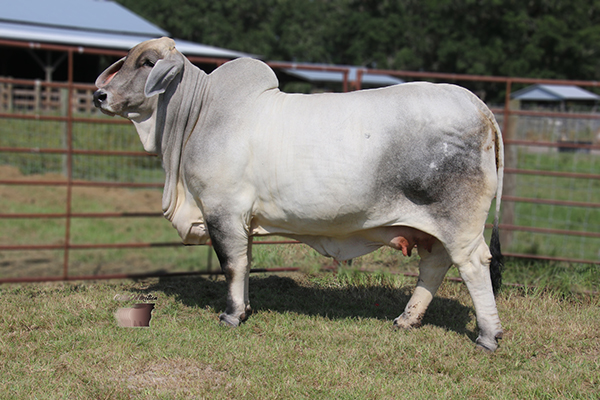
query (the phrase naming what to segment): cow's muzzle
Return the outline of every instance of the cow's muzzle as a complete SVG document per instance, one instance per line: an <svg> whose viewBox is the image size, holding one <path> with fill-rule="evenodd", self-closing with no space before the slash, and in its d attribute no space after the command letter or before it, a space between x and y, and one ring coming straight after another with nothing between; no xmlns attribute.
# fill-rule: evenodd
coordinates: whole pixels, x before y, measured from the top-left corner
<svg viewBox="0 0 600 400"><path fill-rule="evenodd" d="M100 89L95 92L93 96L93 100L94 106L98 108L103 113L110 116L114 116L116 114L111 111L108 105L108 94L104 89Z"/></svg>
<svg viewBox="0 0 600 400"><path fill-rule="evenodd" d="M100 89L93 93L93 100L95 107L100 108L101 108L103 102L105 102L108 96L106 92L104 90Z"/></svg>

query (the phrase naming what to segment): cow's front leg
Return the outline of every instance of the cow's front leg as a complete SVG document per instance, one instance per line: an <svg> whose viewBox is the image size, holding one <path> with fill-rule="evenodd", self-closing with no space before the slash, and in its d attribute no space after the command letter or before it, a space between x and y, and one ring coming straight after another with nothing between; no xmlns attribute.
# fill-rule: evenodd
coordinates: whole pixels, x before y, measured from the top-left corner
<svg viewBox="0 0 600 400"><path fill-rule="evenodd" d="M251 311L249 302L248 289L251 255L250 237L245 229L241 229L239 224L226 223L221 219L212 219L211 221L207 220L207 225L214 249L226 278L228 290L226 311L220 315L221 322L232 327L236 327L250 315Z"/></svg>

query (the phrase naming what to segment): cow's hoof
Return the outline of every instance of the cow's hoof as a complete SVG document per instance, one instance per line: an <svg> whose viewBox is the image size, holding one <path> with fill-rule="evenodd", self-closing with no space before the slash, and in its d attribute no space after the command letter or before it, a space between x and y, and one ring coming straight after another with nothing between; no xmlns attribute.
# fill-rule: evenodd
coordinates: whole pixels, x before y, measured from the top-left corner
<svg viewBox="0 0 600 400"><path fill-rule="evenodd" d="M393 328L398 330L402 329L403 330L407 330L415 328L419 328L421 325L421 320L419 319L410 318L410 316L408 316L404 313L401 315L393 321Z"/></svg>
<svg viewBox="0 0 600 400"><path fill-rule="evenodd" d="M502 339L503 333L501 330L500 332L496 333L493 339L489 339L481 336L478 337L476 341L476 349L484 352L490 354L494 352L498 347L498 339Z"/></svg>
<svg viewBox="0 0 600 400"><path fill-rule="evenodd" d="M487 354L491 354L496 350L497 346L496 344L495 348L491 348L486 345L481 343L477 343L476 346L476 350Z"/></svg>
<svg viewBox="0 0 600 400"><path fill-rule="evenodd" d="M220 324L231 327L238 327L240 324L240 319L224 313L220 315Z"/></svg>

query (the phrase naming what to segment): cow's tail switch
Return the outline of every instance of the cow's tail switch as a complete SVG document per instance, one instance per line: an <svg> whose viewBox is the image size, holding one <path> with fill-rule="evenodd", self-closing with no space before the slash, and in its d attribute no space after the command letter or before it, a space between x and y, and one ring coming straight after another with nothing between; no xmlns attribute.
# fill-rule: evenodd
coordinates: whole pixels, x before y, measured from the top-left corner
<svg viewBox="0 0 600 400"><path fill-rule="evenodd" d="M495 295L499 292L502 283L503 257L501 251L501 247L499 237L499 216L503 184L504 166L504 151L502 135L499 127L493 116L491 119L494 127L496 154L497 180L497 188L495 206L495 214L490 244L490 250L492 257L490 265L490 271L493 290Z"/></svg>

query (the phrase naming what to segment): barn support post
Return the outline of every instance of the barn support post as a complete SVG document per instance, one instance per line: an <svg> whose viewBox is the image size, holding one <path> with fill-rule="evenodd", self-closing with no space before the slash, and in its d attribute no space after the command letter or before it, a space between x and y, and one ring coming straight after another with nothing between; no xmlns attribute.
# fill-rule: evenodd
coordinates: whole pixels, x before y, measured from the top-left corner
<svg viewBox="0 0 600 400"><path fill-rule="evenodd" d="M14 105L13 107L14 102L13 97L13 84L8 82L5 86L6 94L6 107L2 110L8 113L13 113Z"/></svg>
<svg viewBox="0 0 600 400"><path fill-rule="evenodd" d="M1 83L0 86L0 112L11 112L10 107L10 92L8 91L12 91L11 83Z"/></svg>
<svg viewBox="0 0 600 400"><path fill-rule="evenodd" d="M33 107L33 111L38 114L41 110L41 81L39 80L35 80L34 85Z"/></svg>

